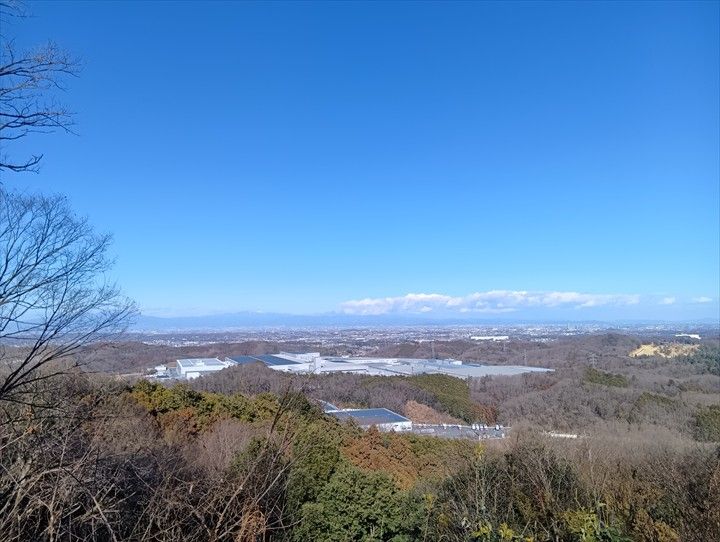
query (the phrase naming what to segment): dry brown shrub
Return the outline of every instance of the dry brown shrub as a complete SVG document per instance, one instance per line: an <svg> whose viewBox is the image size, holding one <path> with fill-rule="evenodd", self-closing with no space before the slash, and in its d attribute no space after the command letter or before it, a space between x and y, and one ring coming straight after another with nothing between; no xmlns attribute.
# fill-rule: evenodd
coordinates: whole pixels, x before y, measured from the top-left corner
<svg viewBox="0 0 720 542"><path fill-rule="evenodd" d="M441 413L429 406L411 400L405 403L404 411L404 415L416 423L440 424L444 423L453 424L463 424L466 423L445 413Z"/></svg>
<svg viewBox="0 0 720 542"><path fill-rule="evenodd" d="M391 476L399 487L404 488L411 487L417 479L419 475L412 452L406 440L399 436L391 434L383 434L373 427L366 432L350 440L342 449L342 453L356 466L362 469L387 472Z"/></svg>
<svg viewBox="0 0 720 542"><path fill-rule="evenodd" d="M223 419L214 424L210 429L200 434L194 444L192 452L196 466L214 471L218 473L227 470L237 453L244 449L252 439L265 433L266 429L233 419Z"/></svg>
<svg viewBox="0 0 720 542"><path fill-rule="evenodd" d="M253 502L249 502L243 508L241 521L235 538L235 542L255 542L259 540L265 540L265 536L267 532L267 521L265 516L257 504Z"/></svg>

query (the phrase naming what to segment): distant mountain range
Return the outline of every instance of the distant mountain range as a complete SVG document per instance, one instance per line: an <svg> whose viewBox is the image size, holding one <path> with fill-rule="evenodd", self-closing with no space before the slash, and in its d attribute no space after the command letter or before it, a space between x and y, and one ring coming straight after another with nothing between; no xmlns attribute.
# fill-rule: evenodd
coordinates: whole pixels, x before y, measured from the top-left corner
<svg viewBox="0 0 720 542"><path fill-rule="evenodd" d="M585 325L600 324L607 326L614 324L641 324L664 323L662 321L603 319L579 321L541 318L533 319L524 319L513 316L485 318L476 315L460 318L456 316L404 315L395 314L377 315L351 315L339 313L328 313L313 315L297 315L281 313L245 312L198 316L164 317L141 315L132 327L132 331L168 331L181 330L188 331L225 330L236 328L291 327L347 327L360 326L367 327L433 325L483 325L546 324L556 324ZM686 323L717 326L717 322L712 319L701 319Z"/></svg>

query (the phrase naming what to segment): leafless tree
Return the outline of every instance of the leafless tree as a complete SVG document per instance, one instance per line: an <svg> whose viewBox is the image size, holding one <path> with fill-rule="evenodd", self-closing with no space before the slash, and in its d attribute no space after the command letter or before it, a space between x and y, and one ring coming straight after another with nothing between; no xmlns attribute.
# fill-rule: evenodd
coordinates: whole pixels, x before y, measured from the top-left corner
<svg viewBox="0 0 720 542"><path fill-rule="evenodd" d="M68 109L57 101L54 96L59 91L64 90L64 80L77 74L79 69L78 60L52 42L30 50L19 50L14 41L5 35L5 29L10 26L10 20L25 15L22 2L0 1L0 26L4 27L0 35L0 175L5 171L22 172L37 172L43 154L36 154L15 160L6 154L6 147L8 143L21 139L32 133L46 133L58 130L70 132L73 125L73 115Z"/></svg>
<svg viewBox="0 0 720 542"><path fill-rule="evenodd" d="M31 384L66 371L72 355L79 347L123 330L135 311L134 303L122 295L117 287L105 277L112 263L107 254L110 236L96 234L85 220L74 215L63 197L28 196L0 189L0 400L22 400L23 394Z"/></svg>

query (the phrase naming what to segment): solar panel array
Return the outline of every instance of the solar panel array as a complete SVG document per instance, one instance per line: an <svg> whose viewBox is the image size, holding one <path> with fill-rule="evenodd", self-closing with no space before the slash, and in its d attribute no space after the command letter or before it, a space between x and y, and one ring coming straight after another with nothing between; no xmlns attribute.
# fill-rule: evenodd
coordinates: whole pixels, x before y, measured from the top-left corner
<svg viewBox="0 0 720 542"><path fill-rule="evenodd" d="M261 355L256 357L263 362L268 365L286 365L297 364L297 362L286 359L272 355Z"/></svg>
<svg viewBox="0 0 720 542"><path fill-rule="evenodd" d="M236 356L238 357L229 358L231 361L237 364L244 364L257 363L261 361L257 359L252 356Z"/></svg>
<svg viewBox="0 0 720 542"><path fill-rule="evenodd" d="M263 363L268 366L273 366L297 364L297 362L271 355L265 355L251 356L237 356L229 359L236 364Z"/></svg>

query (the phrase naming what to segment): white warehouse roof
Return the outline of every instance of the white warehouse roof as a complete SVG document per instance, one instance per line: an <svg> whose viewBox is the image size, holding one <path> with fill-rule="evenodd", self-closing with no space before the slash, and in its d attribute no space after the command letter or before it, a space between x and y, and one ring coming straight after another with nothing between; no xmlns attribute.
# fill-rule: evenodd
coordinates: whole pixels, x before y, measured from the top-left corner
<svg viewBox="0 0 720 542"><path fill-rule="evenodd" d="M178 359L177 363L187 368L194 367L211 367L220 366L225 367L228 365L226 363L217 358L188 358L186 359Z"/></svg>
<svg viewBox="0 0 720 542"><path fill-rule="evenodd" d="M201 374L221 370L232 365L232 363L222 361L217 358L189 358L185 359L177 359L177 371L181 377L184 377L190 379L200 376Z"/></svg>

